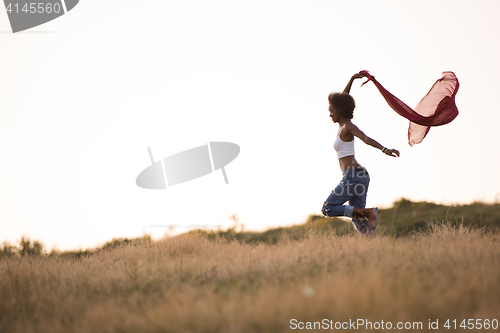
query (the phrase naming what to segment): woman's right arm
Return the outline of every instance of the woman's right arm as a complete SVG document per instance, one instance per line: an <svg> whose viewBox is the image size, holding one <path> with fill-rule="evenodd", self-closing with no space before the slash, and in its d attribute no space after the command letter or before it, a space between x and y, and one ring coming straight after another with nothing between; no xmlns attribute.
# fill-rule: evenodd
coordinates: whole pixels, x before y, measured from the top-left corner
<svg viewBox="0 0 500 333"><path fill-rule="evenodd" d="M389 156L395 157L399 157L400 156L400 152L398 150L394 149L389 149L385 147L379 143L375 140L369 137L363 132L355 125L351 123L344 125L348 132L362 140L364 143L380 150L385 154Z"/></svg>

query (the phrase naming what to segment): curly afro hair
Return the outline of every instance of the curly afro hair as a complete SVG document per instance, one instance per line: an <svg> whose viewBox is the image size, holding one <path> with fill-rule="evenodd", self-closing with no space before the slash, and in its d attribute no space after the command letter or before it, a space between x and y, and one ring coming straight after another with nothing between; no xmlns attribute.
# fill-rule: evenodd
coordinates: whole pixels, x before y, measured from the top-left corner
<svg viewBox="0 0 500 333"><path fill-rule="evenodd" d="M353 113L355 106L355 102L352 96L346 93L333 92L329 94L328 99L329 103L338 111L343 118L349 119L353 119Z"/></svg>

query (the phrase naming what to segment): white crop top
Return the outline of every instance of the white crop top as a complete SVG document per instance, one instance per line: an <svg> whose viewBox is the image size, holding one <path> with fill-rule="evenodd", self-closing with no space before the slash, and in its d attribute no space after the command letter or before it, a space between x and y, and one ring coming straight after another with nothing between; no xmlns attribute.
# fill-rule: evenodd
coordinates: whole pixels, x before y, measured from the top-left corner
<svg viewBox="0 0 500 333"><path fill-rule="evenodd" d="M347 156L354 156L355 151L354 148L354 137L352 141L344 142L340 137L343 127L342 127L334 143L334 149L336 150L337 156L339 159Z"/></svg>

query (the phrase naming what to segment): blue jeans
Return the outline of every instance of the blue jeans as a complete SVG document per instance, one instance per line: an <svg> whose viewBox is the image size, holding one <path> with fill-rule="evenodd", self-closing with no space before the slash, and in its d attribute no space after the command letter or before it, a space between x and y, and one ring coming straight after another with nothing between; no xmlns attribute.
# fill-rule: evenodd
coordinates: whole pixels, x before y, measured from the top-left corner
<svg viewBox="0 0 500 333"><path fill-rule="evenodd" d="M370 179L369 175L366 169L361 167L354 169L348 169L343 172L343 177L341 181L328 197L324 203L322 208L322 212L326 217L341 216L351 217L354 226L358 233L365 234L370 234L371 230L369 222L363 218L353 217L353 211L354 207L365 208L368 188ZM343 205L343 204L349 200L349 205Z"/></svg>

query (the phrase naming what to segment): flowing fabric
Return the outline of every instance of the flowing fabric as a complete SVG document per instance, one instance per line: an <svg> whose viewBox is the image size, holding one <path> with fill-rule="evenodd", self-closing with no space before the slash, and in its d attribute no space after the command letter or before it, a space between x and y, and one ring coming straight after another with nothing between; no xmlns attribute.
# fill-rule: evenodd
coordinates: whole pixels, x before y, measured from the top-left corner
<svg viewBox="0 0 500 333"><path fill-rule="evenodd" d="M414 110L409 107L404 103L388 91L367 71L361 71L360 74L364 74L369 79L361 85L363 85L370 81L372 81L390 106L396 112L410 121L408 132L408 138L410 146L420 143L428 133L431 126L440 126L449 123L456 118L459 113L455 103L455 96L459 87L459 83L457 78L453 72L449 71L443 72L442 77L436 81L427 94L417 105Z"/></svg>

